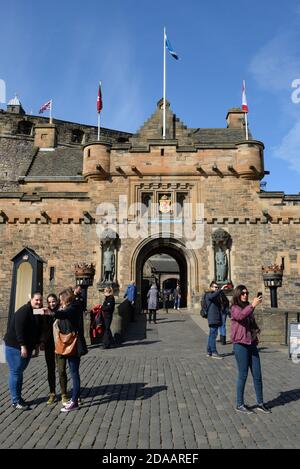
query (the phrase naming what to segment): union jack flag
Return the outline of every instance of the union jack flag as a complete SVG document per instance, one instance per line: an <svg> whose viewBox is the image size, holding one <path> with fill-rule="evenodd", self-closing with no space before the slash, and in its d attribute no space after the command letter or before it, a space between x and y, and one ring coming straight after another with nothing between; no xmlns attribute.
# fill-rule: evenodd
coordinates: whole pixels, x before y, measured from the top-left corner
<svg viewBox="0 0 300 469"><path fill-rule="evenodd" d="M49 100L49 101L42 105L39 111L39 114L43 113L45 110L50 109L51 109L52 101L53 100Z"/></svg>

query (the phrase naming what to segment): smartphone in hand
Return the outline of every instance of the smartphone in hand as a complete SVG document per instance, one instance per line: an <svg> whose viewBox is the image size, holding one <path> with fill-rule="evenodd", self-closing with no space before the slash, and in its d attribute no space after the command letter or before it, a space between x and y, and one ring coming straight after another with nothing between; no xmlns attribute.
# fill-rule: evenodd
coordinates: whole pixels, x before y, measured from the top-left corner
<svg viewBox="0 0 300 469"><path fill-rule="evenodd" d="M33 309L33 314L38 315L51 315L51 311L48 308L44 307L42 308Z"/></svg>
<svg viewBox="0 0 300 469"><path fill-rule="evenodd" d="M45 308L36 308L34 309L33 310L33 314L36 315L44 315L45 313Z"/></svg>
<svg viewBox="0 0 300 469"><path fill-rule="evenodd" d="M258 292L257 295L257 297L262 297L262 292Z"/></svg>

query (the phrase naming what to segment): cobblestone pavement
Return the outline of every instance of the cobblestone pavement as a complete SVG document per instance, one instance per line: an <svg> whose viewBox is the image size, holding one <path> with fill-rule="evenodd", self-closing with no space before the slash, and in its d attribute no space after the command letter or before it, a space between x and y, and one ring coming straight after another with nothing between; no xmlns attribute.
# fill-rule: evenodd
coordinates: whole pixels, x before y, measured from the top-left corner
<svg viewBox="0 0 300 469"><path fill-rule="evenodd" d="M119 348L104 350L100 347L91 348L87 356L83 357L81 365L82 393L83 402L79 410L66 414L60 413L61 403L51 406L46 405L48 389L44 356L32 359L24 375L23 398L31 403L32 411L12 410L7 388L7 365L0 364L0 448L80 448L131 449L262 448L300 448L300 387L299 383L300 365L288 361L286 348L262 347L261 352L265 400L272 408L272 414L241 415L235 412L235 391L236 369L231 345L219 346L219 352L225 353L225 360L216 360L206 357L205 352L207 337L201 326L203 320L186 312L172 312L168 314L159 312L157 324L147 325L147 337L143 339L142 329L145 317L141 314L138 322L131 325L125 342ZM252 380L250 375L246 387L246 401L250 406L255 404Z"/></svg>

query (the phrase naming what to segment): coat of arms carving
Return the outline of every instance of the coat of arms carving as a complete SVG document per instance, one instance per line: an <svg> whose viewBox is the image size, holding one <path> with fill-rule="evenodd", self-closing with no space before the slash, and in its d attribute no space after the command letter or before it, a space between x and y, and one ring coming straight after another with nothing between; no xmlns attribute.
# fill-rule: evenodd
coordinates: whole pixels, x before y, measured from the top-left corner
<svg viewBox="0 0 300 469"><path fill-rule="evenodd" d="M169 197L166 194L162 196L159 201L159 210L160 212L165 214L170 212L171 210L171 198Z"/></svg>

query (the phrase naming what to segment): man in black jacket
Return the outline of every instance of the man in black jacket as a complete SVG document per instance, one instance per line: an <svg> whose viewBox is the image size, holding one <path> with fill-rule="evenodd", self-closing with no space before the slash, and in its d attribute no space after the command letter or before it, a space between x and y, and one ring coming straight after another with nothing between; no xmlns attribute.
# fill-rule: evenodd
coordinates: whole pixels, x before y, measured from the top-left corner
<svg viewBox="0 0 300 469"><path fill-rule="evenodd" d="M105 327L104 331L103 342L104 348L110 348L115 346L114 340L112 334L110 327L112 322L115 305L115 299L113 295L113 289L110 287L106 287L104 290L104 294L105 298L101 309L104 322L104 327Z"/></svg>
<svg viewBox="0 0 300 469"><path fill-rule="evenodd" d="M9 388L12 400L12 404L15 409L22 410L30 409L22 398L22 394L23 374L30 361L33 352L35 349L35 356L38 356L39 346L40 326L38 316L34 316L34 309L42 308L42 297L40 293L34 293L30 301L16 311L8 325L7 333L4 338L6 359L9 369Z"/></svg>
<svg viewBox="0 0 300 469"><path fill-rule="evenodd" d="M223 285L221 289L220 289L215 281L212 281L210 285L210 291L205 294L206 307L207 311L207 316L209 328L209 334L207 348L207 356L213 358L222 359L223 357L218 354L216 347L216 340L219 326L223 325L222 324L222 310L221 295L223 294L222 290L224 289L226 285Z"/></svg>

